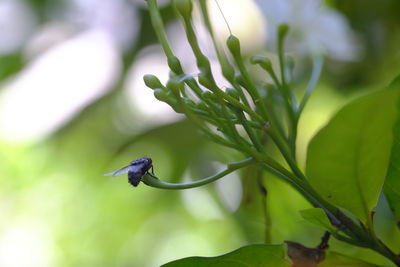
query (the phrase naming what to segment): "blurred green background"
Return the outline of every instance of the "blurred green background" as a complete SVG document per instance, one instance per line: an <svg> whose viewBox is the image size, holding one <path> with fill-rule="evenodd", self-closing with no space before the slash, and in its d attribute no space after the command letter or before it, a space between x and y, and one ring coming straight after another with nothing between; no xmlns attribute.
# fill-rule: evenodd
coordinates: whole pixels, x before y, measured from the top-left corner
<svg viewBox="0 0 400 267"><path fill-rule="evenodd" d="M147 73L155 74L164 81L168 75L167 65L151 26L144 0L73 0L69 1L31 0L0 0L0 266L156 266L178 258L195 255L211 256L225 253L246 244L263 242L265 222L259 192L251 169L236 173L202 188L183 191L165 191L141 185L136 188L131 187L124 176L114 179L101 174L123 167L134 159L145 156L153 158L155 174L165 180L178 181L204 177L218 171L224 163L243 158L239 154L211 143L198 133L192 124L152 97L152 91L143 85L142 76ZM384 87L400 71L400 2L396 0L337 0L325 1L321 18L312 15L320 1L286 1L279 9L306 15L305 19L291 20L304 43L318 41L328 56L321 81L305 112L301 123L298 143L300 162L304 162L308 140L336 109L352 98L369 90ZM304 199L285 184L265 174L269 195L268 206L272 220L271 229L273 243L291 240L311 246L318 244L323 231L302 220L298 211L310 206ZM246 54L257 53L267 48L273 56L271 31L277 18L268 19L268 15L279 1L219 1L234 33L240 37ZM172 45L190 73L196 73L194 62L173 10L167 1L159 1ZM399 234L383 198L379 205L378 231L393 248L400 248ZM305 86L311 63L303 47L297 48L294 39L292 45L287 48L294 56L298 52L296 71L300 89ZM376 254L332 240L331 248L383 265L389 264ZM211 9L223 37L227 26L221 22L221 15L213 5ZM198 25L200 35L206 50L209 42Z"/></svg>

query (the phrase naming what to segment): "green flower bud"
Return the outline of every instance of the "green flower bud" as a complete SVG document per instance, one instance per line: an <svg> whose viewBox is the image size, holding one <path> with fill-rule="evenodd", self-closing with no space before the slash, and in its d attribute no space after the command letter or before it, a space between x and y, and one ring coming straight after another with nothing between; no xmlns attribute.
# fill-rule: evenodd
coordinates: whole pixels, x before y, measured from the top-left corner
<svg viewBox="0 0 400 267"><path fill-rule="evenodd" d="M222 61L221 64L222 72L224 76L225 77L229 80L233 80L234 78L235 73L233 68L226 64L222 64Z"/></svg>
<svg viewBox="0 0 400 267"><path fill-rule="evenodd" d="M160 81L155 75L147 74L145 75L144 75L143 79L147 87L148 87L152 89L163 88L163 86Z"/></svg>
<svg viewBox="0 0 400 267"><path fill-rule="evenodd" d="M157 88L155 89L154 90L154 95L156 98L157 99L163 102L167 102L168 104L169 97L168 97L166 92L162 89L161 88Z"/></svg>
<svg viewBox="0 0 400 267"><path fill-rule="evenodd" d="M198 56L197 59L197 64L201 72L203 72L209 75L211 72L211 68L210 63L207 57L203 56Z"/></svg>
<svg viewBox="0 0 400 267"><path fill-rule="evenodd" d="M181 16L186 19L189 19L191 15L193 7L191 0L175 0L174 3L176 8Z"/></svg>
<svg viewBox="0 0 400 267"><path fill-rule="evenodd" d="M183 70L180 63L179 59L177 57L173 56L174 57L169 57L167 61L168 61L168 65L173 72L177 74L179 74L183 73Z"/></svg>
<svg viewBox="0 0 400 267"><path fill-rule="evenodd" d="M253 64L257 64L261 66L262 68L268 72L270 72L272 69L272 65L271 60L263 56L256 55L258 56L252 56L250 60L251 63Z"/></svg>
<svg viewBox="0 0 400 267"><path fill-rule="evenodd" d="M207 88L212 88L214 85L213 81L211 81L207 75L203 72L201 72L200 74L199 72L198 80L200 84Z"/></svg>
<svg viewBox="0 0 400 267"><path fill-rule="evenodd" d="M278 28L278 36L279 40L283 40L286 36L289 30L289 26L286 24L280 24Z"/></svg>
<svg viewBox="0 0 400 267"><path fill-rule="evenodd" d="M226 44L230 51L234 56L240 56L240 42L238 38L232 35L230 35L227 40Z"/></svg>
<svg viewBox="0 0 400 267"><path fill-rule="evenodd" d="M159 88L158 88L154 90L154 95L156 98L157 99L168 104L169 105L173 108L175 112L179 113L183 113L183 109L180 106L177 100L172 97L171 98L170 92L167 92Z"/></svg>

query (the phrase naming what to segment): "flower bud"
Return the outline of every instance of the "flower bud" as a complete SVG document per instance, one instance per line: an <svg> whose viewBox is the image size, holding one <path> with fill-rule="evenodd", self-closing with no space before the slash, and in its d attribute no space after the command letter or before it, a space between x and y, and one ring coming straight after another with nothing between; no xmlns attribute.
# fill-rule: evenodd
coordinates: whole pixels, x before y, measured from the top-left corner
<svg viewBox="0 0 400 267"><path fill-rule="evenodd" d="M155 98L163 102L167 102L168 104L168 101L169 97L168 97L166 92L162 89L161 88L157 88L153 90Z"/></svg>
<svg viewBox="0 0 400 267"><path fill-rule="evenodd" d="M183 73L183 70L180 63L179 59L177 57L173 56L174 57L169 57L167 61L170 68L174 73L179 74Z"/></svg>
<svg viewBox="0 0 400 267"><path fill-rule="evenodd" d="M286 24L280 24L278 28L278 36L279 40L283 40L286 36L289 30L289 26Z"/></svg>
<svg viewBox="0 0 400 267"><path fill-rule="evenodd" d="M236 55L240 55L240 42L238 38L232 35L230 35L227 40L226 44L232 54Z"/></svg>
<svg viewBox="0 0 400 267"><path fill-rule="evenodd" d="M268 72L272 71L272 65L271 60L263 56L252 56L250 60L251 63L253 64L257 64L261 66L262 68Z"/></svg>
<svg viewBox="0 0 400 267"><path fill-rule="evenodd" d="M191 15L193 7L191 0L175 0L174 3L176 8L181 16L186 19L189 19Z"/></svg>
<svg viewBox="0 0 400 267"><path fill-rule="evenodd" d="M200 84L207 88L212 88L214 84L209 78L206 74L207 73L202 72L200 74L199 72L198 80Z"/></svg>
<svg viewBox="0 0 400 267"><path fill-rule="evenodd" d="M163 88L163 86L160 81L155 75L147 74L145 75L144 75L143 79L147 87L148 87L152 89Z"/></svg>

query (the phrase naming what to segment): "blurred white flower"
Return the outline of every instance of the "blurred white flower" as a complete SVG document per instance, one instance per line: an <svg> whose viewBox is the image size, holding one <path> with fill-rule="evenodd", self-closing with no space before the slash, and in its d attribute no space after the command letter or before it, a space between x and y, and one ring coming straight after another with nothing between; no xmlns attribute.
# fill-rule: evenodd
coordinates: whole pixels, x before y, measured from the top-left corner
<svg viewBox="0 0 400 267"><path fill-rule="evenodd" d="M102 31L110 36L110 37L121 50L129 49L135 39L140 27L139 22L139 17L135 3L127 0L103 0L99 1L95 0L74 0L70 1L67 1L67 8L60 10L61 16L65 16L67 20L83 28L83 30L93 30Z"/></svg>
<svg viewBox="0 0 400 267"><path fill-rule="evenodd" d="M18 49L22 47L24 43L30 36L33 32L35 28L36 23L36 19L32 11L24 2L16 0L2 0L0 3L0 54L6 54L11 53Z"/></svg>
<svg viewBox="0 0 400 267"><path fill-rule="evenodd" d="M356 60L360 55L360 48L356 41L356 38L344 16L338 12L323 5L322 0L257 0L257 2L264 13L266 17L268 25L268 40L269 44L276 45L276 31L279 24L285 23L290 26L290 32L287 39L286 47L289 51L292 50L303 55L309 53L322 53L332 58L339 60Z"/></svg>
<svg viewBox="0 0 400 267"><path fill-rule="evenodd" d="M45 24L39 29L36 32L26 45L24 49L24 54L27 59L31 60L45 52L51 48L66 41L71 38L78 33L77 29L71 25L67 23L56 22L54 23L49 23Z"/></svg>
<svg viewBox="0 0 400 267"><path fill-rule="evenodd" d="M49 135L63 125L83 108L109 91L120 73L120 60L118 52L109 36L100 31L90 31L77 35L71 39L55 46L37 57L18 74L1 86L0 103L0 139L17 142L28 142L37 141Z"/></svg>
<svg viewBox="0 0 400 267"><path fill-rule="evenodd" d="M230 34L227 26L224 20L225 17L233 34L241 40L241 48L244 53L259 49L265 45L265 34L266 30L263 15L257 7L254 0L218 0L218 4L221 8L223 15L217 6L217 1L211 0L213 1L208 1L209 12L210 19L216 34L216 38L222 43L225 44Z"/></svg>

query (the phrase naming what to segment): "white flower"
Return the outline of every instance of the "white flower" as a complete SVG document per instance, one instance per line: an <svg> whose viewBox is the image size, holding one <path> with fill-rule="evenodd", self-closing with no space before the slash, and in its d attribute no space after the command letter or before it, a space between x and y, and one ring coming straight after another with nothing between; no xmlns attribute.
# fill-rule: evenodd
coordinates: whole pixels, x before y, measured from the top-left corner
<svg viewBox="0 0 400 267"><path fill-rule="evenodd" d="M294 50L298 53L305 54L308 52L315 53L322 53L332 58L339 60L356 60L359 56L360 50L353 32L351 30L349 25L344 16L337 11L324 6L320 0L256 0L266 17L268 25L268 43L276 45L276 29L279 24L285 23L290 26L290 31L286 43L286 49L290 50Z"/></svg>
<svg viewBox="0 0 400 267"><path fill-rule="evenodd" d="M74 0L66 2L66 8L60 10L60 17L66 16L67 22L78 25L83 28L81 29L102 31L110 36L117 46L119 48L123 51L130 49L130 48L137 36L140 26L139 15L136 6L131 2L123 0L103 0L99 1L95 0Z"/></svg>
<svg viewBox="0 0 400 267"><path fill-rule="evenodd" d="M9 142L26 143L39 141L53 133L67 122L85 107L109 91L114 84L120 72L120 60L118 51L109 35L101 31L92 30L82 33L69 40L54 46L34 59L20 72L0 86L0 138Z"/></svg>
<svg viewBox="0 0 400 267"><path fill-rule="evenodd" d="M4 0L0 2L0 37L1 41L0 44L0 55L12 53L24 46L25 42L30 38L36 27L36 18L33 12L25 2L26 1L12 0Z"/></svg>

